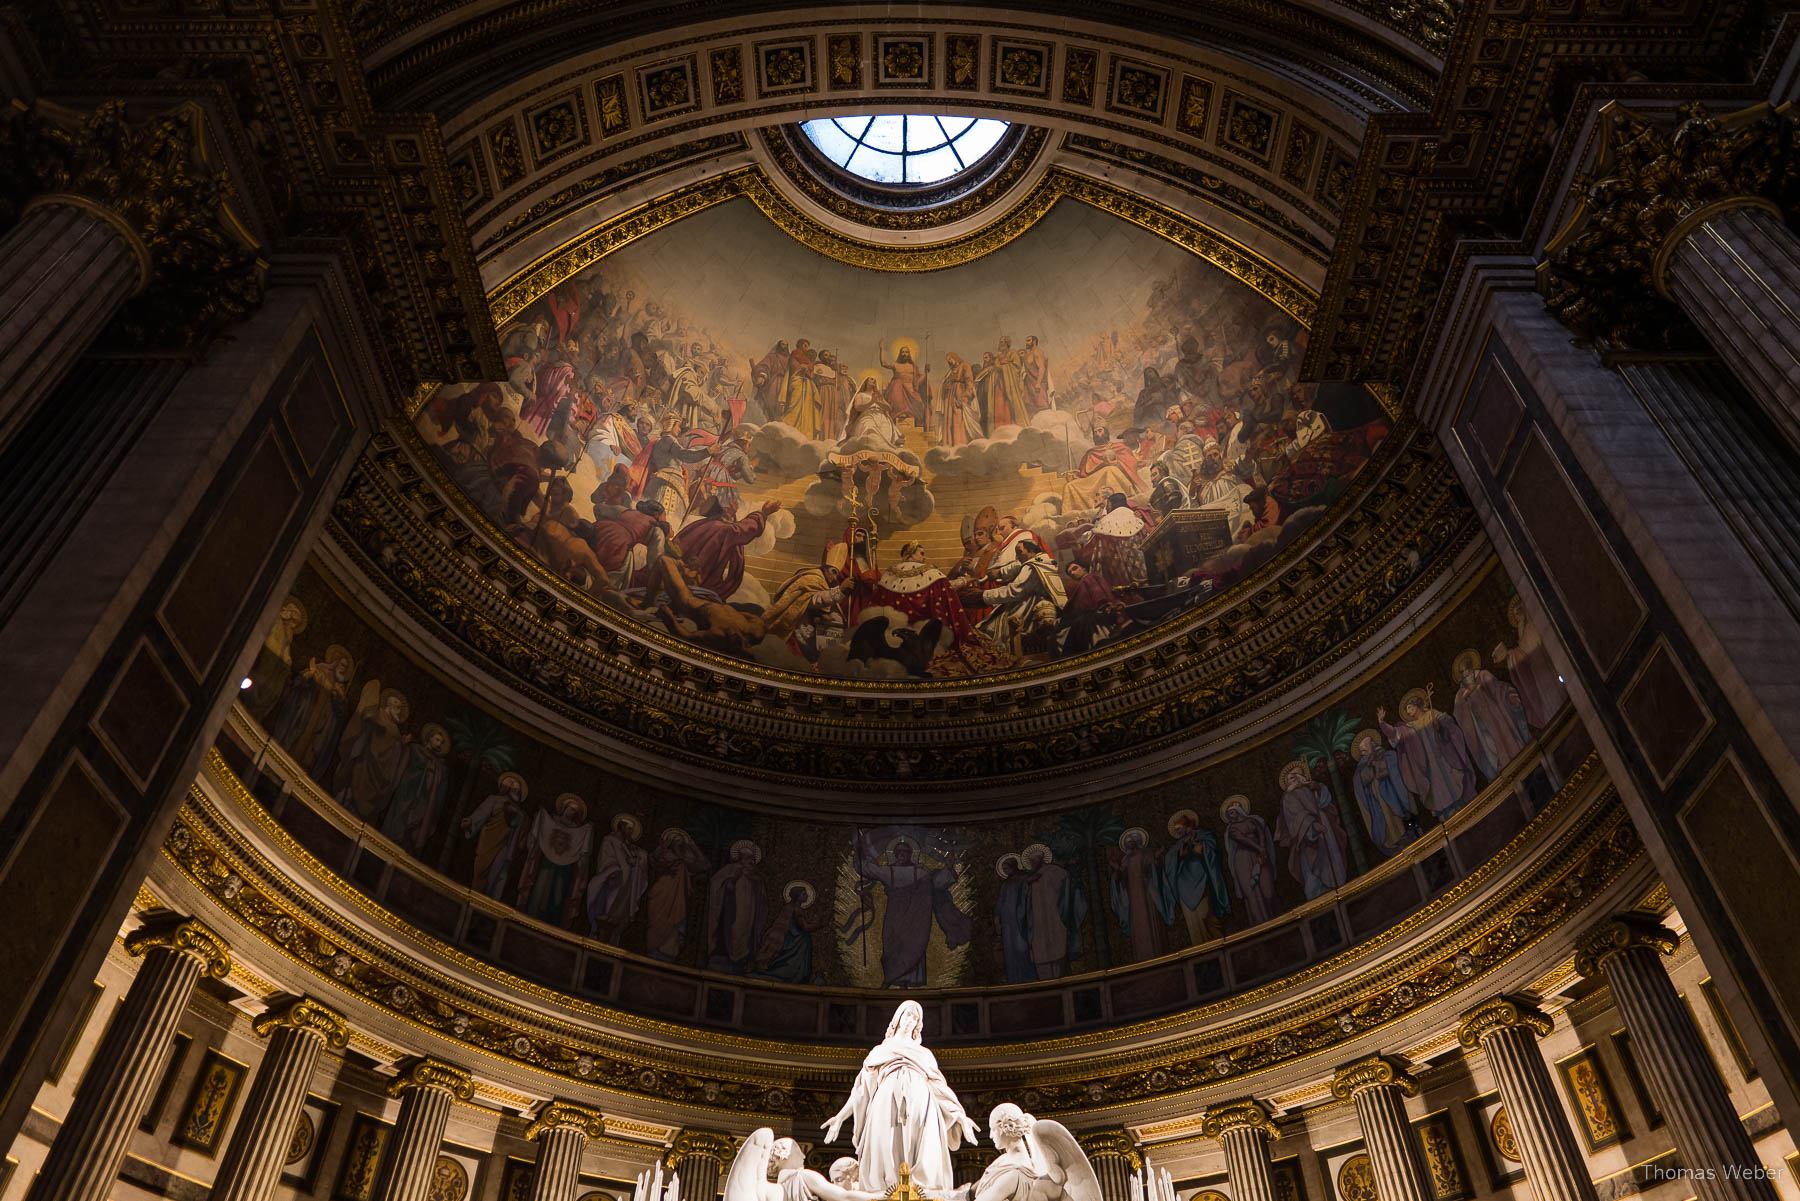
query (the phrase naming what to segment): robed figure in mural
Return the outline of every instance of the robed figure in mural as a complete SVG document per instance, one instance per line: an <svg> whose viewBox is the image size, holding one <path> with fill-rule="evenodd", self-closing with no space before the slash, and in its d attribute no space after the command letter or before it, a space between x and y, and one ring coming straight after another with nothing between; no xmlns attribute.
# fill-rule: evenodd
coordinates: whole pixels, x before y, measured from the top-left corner
<svg viewBox="0 0 1800 1201"><path fill-rule="evenodd" d="M1447 818L1475 796L1479 786L1467 738L1452 717L1433 707L1431 687L1409 689L1400 700L1401 725L1388 724L1386 708L1377 707L1377 724L1399 757L1403 779L1408 789L1430 807L1440 819Z"/></svg>
<svg viewBox="0 0 1800 1201"><path fill-rule="evenodd" d="M1477 651L1470 649L1457 656L1452 665L1452 675L1458 686L1453 708L1457 723L1465 735L1481 771L1491 780L1522 750L1530 735L1519 691L1482 667Z"/></svg>
<svg viewBox="0 0 1800 1201"><path fill-rule="evenodd" d="M730 862L714 874L708 893L708 939L706 968L740 975L747 971L761 942L767 921L767 901L759 869L763 850L754 842L743 838L730 847Z"/></svg>
<svg viewBox="0 0 1800 1201"><path fill-rule="evenodd" d="M382 833L415 855L421 855L436 826L445 800L448 782L447 761L452 742L445 728L433 721L422 725L416 740L407 746L407 757L382 824Z"/></svg>
<svg viewBox="0 0 1800 1201"><path fill-rule="evenodd" d="M709 865L704 853L684 829L670 828L663 831L651 860L658 874L648 890L646 906L647 916L646 950L652 957L671 962L680 960L685 938L690 902L698 878L706 873Z"/></svg>
<svg viewBox="0 0 1800 1201"><path fill-rule="evenodd" d="M866 1055L847 1103L824 1126L826 1143L835 1141L845 1120L852 1122L862 1188L883 1197L899 1182L901 1165L909 1165L912 1182L929 1196L947 1194L954 1186L951 1155L966 1139L975 1143L979 1133L940 1071L934 1055L922 1045L923 1009L916 1001L906 1000L899 1005L882 1041Z"/></svg>
<svg viewBox="0 0 1800 1201"><path fill-rule="evenodd" d="M1351 748L1353 788L1366 825L1376 845L1384 854L1391 855L1418 836L1418 822L1411 798L1403 780L1398 754L1384 745L1380 732L1365 729L1354 738Z"/></svg>
<svg viewBox="0 0 1800 1201"><path fill-rule="evenodd" d="M500 775L496 784L497 791L483 800L461 823L463 837L476 839L471 880L473 886L491 898L501 899L514 857L514 850L523 818L523 803L529 792L528 784L519 773L509 771Z"/></svg>
<svg viewBox="0 0 1800 1201"><path fill-rule="evenodd" d="M934 918L943 932L947 948L954 949L968 942L972 935L972 919L958 908L951 894L958 876L955 854L946 855L943 866L933 869L915 861L917 846L910 838L900 837L891 844L886 863L877 860L867 834L859 832L855 868L864 879L885 887L885 909L881 929L882 943L881 958L885 987L923 987L926 983L927 969L926 956Z"/></svg>
<svg viewBox="0 0 1800 1201"><path fill-rule="evenodd" d="M409 757L407 738L402 727L411 712L407 698L396 689L382 689L379 680L371 680L365 685L356 713L346 725L338 749L338 761L333 781L336 800L365 821L378 821L386 811Z"/></svg>
<svg viewBox="0 0 1800 1201"><path fill-rule="evenodd" d="M1196 812L1182 809L1170 818L1166 829L1175 842L1164 852L1162 878L1172 908L1181 912L1191 945L1201 945L1224 936L1220 917L1231 914L1231 905L1225 886L1217 840L1211 831L1201 827Z"/></svg>
<svg viewBox="0 0 1800 1201"><path fill-rule="evenodd" d="M1021 864L1025 875L1029 922L1027 933L1036 978L1040 980L1059 978L1068 974L1070 962L1081 953L1082 924L1087 912L1087 900L1066 868L1055 863L1053 853L1043 843L1033 843L1021 852Z"/></svg>
<svg viewBox="0 0 1800 1201"><path fill-rule="evenodd" d="M1174 921L1174 898L1165 887L1159 856L1149 848L1149 833L1140 826L1124 830L1118 842L1120 858L1116 868L1111 891L1112 906L1122 931L1131 941L1134 961L1154 958L1168 951L1168 928Z"/></svg>
<svg viewBox="0 0 1800 1201"><path fill-rule="evenodd" d="M515 906L528 915L556 926L565 926L573 916L579 898L583 895L593 837L586 801L571 792L557 796L553 810L539 810L534 816L524 847L524 865Z"/></svg>
<svg viewBox="0 0 1800 1201"><path fill-rule="evenodd" d="M1301 884L1308 900L1341 887L1346 881L1345 836L1335 803L1325 786L1312 780L1309 765L1297 760L1284 767L1278 780L1282 791L1281 812L1275 835L1277 842L1289 848L1287 865L1290 873Z"/></svg>
<svg viewBox="0 0 1800 1201"><path fill-rule="evenodd" d="M1023 983L1037 980L1036 968L1031 959L1030 927L1028 889L1029 884L1018 853L1009 852L996 861L996 871L1001 881L997 892L994 912L996 928L999 934L1004 975L1007 983Z"/></svg>
<svg viewBox="0 0 1800 1201"><path fill-rule="evenodd" d="M1561 678L1556 672L1540 637L1530 621L1520 597L1514 595L1507 606L1508 619L1516 632L1516 645L1509 649L1504 642L1497 643L1492 652L1493 661L1505 669L1509 681L1518 694L1527 724L1533 730L1542 729L1562 706L1566 693Z"/></svg>
<svg viewBox="0 0 1800 1201"><path fill-rule="evenodd" d="M649 854L638 844L642 823L632 814L618 814L613 818L610 831L601 841L588 885L586 898L590 930L594 937L605 942L616 943L620 931L635 917L648 888Z"/></svg>
<svg viewBox="0 0 1800 1201"><path fill-rule="evenodd" d="M929 368L916 364L911 349L904 346L898 348L893 361L888 361L885 340L878 344L880 365L892 373L886 389L886 398L894 418L908 418L921 429L925 426L931 399Z"/></svg>
<svg viewBox="0 0 1800 1201"><path fill-rule="evenodd" d="M1248 798L1239 794L1226 798L1221 807L1227 856L1233 881L1244 904L1246 921L1253 926L1273 918L1280 909L1276 899L1275 862L1275 847L1272 834L1266 821L1251 810Z"/></svg>

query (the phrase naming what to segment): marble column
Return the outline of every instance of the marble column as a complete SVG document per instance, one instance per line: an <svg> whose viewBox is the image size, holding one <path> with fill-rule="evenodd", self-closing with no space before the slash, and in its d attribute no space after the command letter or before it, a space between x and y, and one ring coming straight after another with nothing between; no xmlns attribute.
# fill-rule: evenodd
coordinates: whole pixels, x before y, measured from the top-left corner
<svg viewBox="0 0 1800 1201"><path fill-rule="evenodd" d="M1772 203L1757 197L1745 196L1712 202L1689 213L1673 228L1656 260L1655 278L1659 288L1679 307L1795 446L1800 447L1800 242Z"/></svg>
<svg viewBox="0 0 1800 1201"><path fill-rule="evenodd" d="M221 978L231 969L228 946L200 922L171 913L146 923L126 939L126 949L144 960L82 1077L71 1106L29 1191L29 1201L104 1201L114 1187L128 1144L152 1097L180 1019L202 974Z"/></svg>
<svg viewBox="0 0 1800 1201"><path fill-rule="evenodd" d="M539 1143L539 1147L530 1201L573 1201L577 1193L582 1155L588 1140L599 1136L603 1129L603 1117L598 1111L572 1102L557 1100L546 1104L527 1128L526 1138Z"/></svg>
<svg viewBox="0 0 1800 1201"><path fill-rule="evenodd" d="M1462 1045L1485 1053L1537 1201L1597 1201L1594 1186L1536 1041L1554 1027L1551 1018L1522 1000L1498 997L1462 1015L1457 1034Z"/></svg>
<svg viewBox="0 0 1800 1201"><path fill-rule="evenodd" d="M35 198L0 243L0 447L7 443L128 298L144 287L150 278L151 260L147 247L130 225L110 208L78 195L52 193Z"/></svg>
<svg viewBox="0 0 1800 1201"><path fill-rule="evenodd" d="M686 1201L710 1201L718 1194L723 1167L735 1150L736 1141L727 1133L703 1130L683 1130L677 1136L666 1158L669 1168L680 1177L682 1198Z"/></svg>
<svg viewBox="0 0 1800 1201"><path fill-rule="evenodd" d="M1130 1135L1123 1129L1088 1132L1078 1137L1078 1143L1089 1158L1100 1184L1103 1201L1129 1201L1131 1177L1143 1166L1142 1156Z"/></svg>
<svg viewBox="0 0 1800 1201"><path fill-rule="evenodd" d="M1581 938L1574 966L1585 976L1599 975L1606 983L1630 1033L1635 1059L1652 1097L1669 1126L1684 1167L1712 1170L1690 1181L1700 1201L1774 1201L1776 1193L1769 1178L1731 1170L1737 1166L1752 1167L1761 1163L1689 1012L1662 966L1661 956L1674 953L1680 944L1677 936L1652 918L1628 913L1602 923Z"/></svg>
<svg viewBox="0 0 1800 1201"><path fill-rule="evenodd" d="M1270 1145L1278 1134L1267 1107L1255 1099L1243 1098L1210 1107L1203 1116L1202 1134L1220 1141L1224 1152L1233 1201L1274 1201L1276 1196L1271 1168Z"/></svg>
<svg viewBox="0 0 1800 1201"><path fill-rule="evenodd" d="M374 1201L425 1201L432 1181L452 1104L457 1100L468 1101L473 1097L473 1083L469 1072L427 1057L404 1061L399 1077L388 1088L389 1095L401 1099L401 1107L388 1147L379 1184L374 1189Z"/></svg>
<svg viewBox="0 0 1800 1201"><path fill-rule="evenodd" d="M328 1045L340 1049L348 1043L348 1028L340 1014L310 997L282 997L252 1023L255 1033L269 1039L269 1047L258 1067L242 1113L234 1129L211 1192L214 1201L269 1201L278 1182L321 1050Z"/></svg>
<svg viewBox="0 0 1800 1201"><path fill-rule="evenodd" d="M1418 1094L1421 1087L1399 1059L1377 1054L1339 1068L1331 1085L1334 1097L1352 1100L1364 1138L1380 1201L1433 1201L1435 1191L1420 1159L1404 1100Z"/></svg>

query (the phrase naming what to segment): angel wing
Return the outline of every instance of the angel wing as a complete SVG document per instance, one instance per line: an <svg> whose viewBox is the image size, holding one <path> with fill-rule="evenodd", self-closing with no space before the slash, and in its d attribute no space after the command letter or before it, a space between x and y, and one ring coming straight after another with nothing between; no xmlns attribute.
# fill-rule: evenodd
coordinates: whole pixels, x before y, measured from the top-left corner
<svg viewBox="0 0 1800 1201"><path fill-rule="evenodd" d="M730 1165L723 1187L723 1201L768 1201L764 1193L774 1136L771 1128L763 1127L753 1131L739 1148Z"/></svg>
<svg viewBox="0 0 1800 1201"><path fill-rule="evenodd" d="M360 694L359 700L354 712L358 714L366 713L378 708L382 685L378 678L370 678L365 684Z"/></svg>
<svg viewBox="0 0 1800 1201"><path fill-rule="evenodd" d="M1032 1125L1030 1137L1038 1143L1043 1159L1051 1169L1051 1175L1060 1176L1065 1201L1103 1201L1100 1184L1089 1160L1078 1144L1074 1135L1057 1121L1039 1118Z"/></svg>

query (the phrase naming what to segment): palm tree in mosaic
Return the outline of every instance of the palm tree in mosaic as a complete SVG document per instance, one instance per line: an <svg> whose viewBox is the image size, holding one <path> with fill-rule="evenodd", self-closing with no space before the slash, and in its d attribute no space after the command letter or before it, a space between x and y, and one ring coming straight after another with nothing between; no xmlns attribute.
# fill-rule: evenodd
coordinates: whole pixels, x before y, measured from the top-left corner
<svg viewBox="0 0 1800 1201"><path fill-rule="evenodd" d="M490 771L495 778L514 767L516 751L510 730L482 712L465 712L447 718L444 724L452 739L452 752L464 768L463 782L450 820L441 831L442 843L438 858L438 870L446 875L450 871L457 843L456 830L468 812L479 779Z"/></svg>
<svg viewBox="0 0 1800 1201"><path fill-rule="evenodd" d="M1343 710L1329 710L1314 717L1299 733L1293 746L1293 753L1307 764L1317 778L1320 766L1324 766L1328 772L1332 794L1344 829L1354 874L1359 875L1367 871L1372 863L1371 848L1366 837L1358 805L1349 788L1345 771L1350 765L1350 748L1362 724L1357 718Z"/></svg>
<svg viewBox="0 0 1800 1201"><path fill-rule="evenodd" d="M1080 881L1087 894L1098 968L1112 967L1109 927L1104 915L1109 912L1101 869L1107 847L1116 846L1125 828L1119 813L1105 805L1090 805L1064 815L1056 828L1047 835L1045 841L1060 862Z"/></svg>

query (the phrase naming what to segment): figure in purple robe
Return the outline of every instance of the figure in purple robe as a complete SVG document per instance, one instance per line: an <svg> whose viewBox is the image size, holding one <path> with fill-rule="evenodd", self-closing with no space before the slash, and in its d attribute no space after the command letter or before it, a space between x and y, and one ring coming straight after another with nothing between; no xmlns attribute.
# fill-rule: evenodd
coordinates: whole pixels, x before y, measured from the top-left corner
<svg viewBox="0 0 1800 1201"><path fill-rule="evenodd" d="M1263 818L1251 812L1248 798L1240 794L1226 798L1221 807L1227 856L1233 881L1244 903L1246 920L1253 925L1268 921L1279 912L1274 871L1275 847L1271 831Z"/></svg>
<svg viewBox="0 0 1800 1201"><path fill-rule="evenodd" d="M1468 741L1452 717L1432 705L1432 687L1410 689L1400 701L1401 725L1387 724L1385 707L1377 707L1377 724L1399 758L1403 780L1410 793L1427 804L1440 820L1446 819L1476 795L1479 785Z"/></svg>
<svg viewBox="0 0 1800 1201"><path fill-rule="evenodd" d="M1566 690L1536 630L1531 624L1520 597L1514 595L1508 606L1508 618L1515 631L1517 644L1509 649L1503 642L1496 645L1492 653L1493 662L1505 669L1509 681L1518 694L1528 727L1533 730L1543 729L1561 708L1566 696Z"/></svg>
<svg viewBox="0 0 1800 1201"><path fill-rule="evenodd" d="M726 520L720 501L716 497L707 501L699 519L684 527L675 539L683 561L694 571L696 584L709 590L721 600L728 600L739 588L745 575L746 547L763 534L769 517L782 506L779 501L766 501L761 508L736 521Z"/></svg>
<svg viewBox="0 0 1800 1201"><path fill-rule="evenodd" d="M945 854L943 866L934 869L914 861L916 845L912 839L900 836L890 845L886 863L879 862L865 833L859 833L855 868L864 879L886 887L886 905L881 927L883 976L885 987L913 988L926 986L926 953L934 917L942 930L947 947L952 950L968 942L972 934L972 919L956 907L950 891L959 877L955 852Z"/></svg>
<svg viewBox="0 0 1800 1201"><path fill-rule="evenodd" d="M1329 790L1322 783L1314 782L1308 764L1297 760L1284 767L1278 780L1283 793L1275 840L1289 849L1287 865L1291 875L1301 884L1308 900L1343 886L1347 878L1344 831Z"/></svg>
<svg viewBox="0 0 1800 1201"><path fill-rule="evenodd" d="M1453 707L1455 717L1473 751L1476 762L1489 779L1494 779L1523 748L1529 736L1523 705L1517 690L1481 667L1478 653L1471 648L1456 657L1452 666L1452 675L1459 683Z"/></svg>

